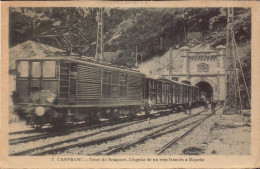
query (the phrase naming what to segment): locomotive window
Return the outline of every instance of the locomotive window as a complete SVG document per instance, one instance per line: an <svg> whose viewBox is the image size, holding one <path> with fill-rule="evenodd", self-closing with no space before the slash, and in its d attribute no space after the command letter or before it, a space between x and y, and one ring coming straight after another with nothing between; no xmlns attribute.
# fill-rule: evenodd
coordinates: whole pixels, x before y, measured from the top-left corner
<svg viewBox="0 0 260 169"><path fill-rule="evenodd" d="M70 66L70 71L73 72L77 72L77 64L75 63L71 63Z"/></svg>
<svg viewBox="0 0 260 169"><path fill-rule="evenodd" d="M18 76L21 77L28 77L29 75L29 62L27 61L20 61L18 64L18 70L17 68L18 72Z"/></svg>
<svg viewBox="0 0 260 169"><path fill-rule="evenodd" d="M111 84L112 77L111 72L108 72L104 71L103 74L103 83L107 84Z"/></svg>
<svg viewBox="0 0 260 169"><path fill-rule="evenodd" d="M112 80L112 76L111 72L109 72L103 71L103 82L102 93L103 97L111 97L111 91L112 93L111 89L112 85L111 86Z"/></svg>
<svg viewBox="0 0 260 169"><path fill-rule="evenodd" d="M126 85L127 83L127 75L125 74L120 74L120 85Z"/></svg>
<svg viewBox="0 0 260 169"><path fill-rule="evenodd" d="M113 72L112 77L112 95L110 96L114 97L118 97L119 95L119 82L120 78L119 80L120 77L118 73L117 72Z"/></svg>
<svg viewBox="0 0 260 169"><path fill-rule="evenodd" d="M54 61L44 61L43 64L43 77L48 78L54 78L56 75L56 62Z"/></svg>
<svg viewBox="0 0 260 169"><path fill-rule="evenodd" d="M119 78L120 82L120 86L119 93L120 97L125 97L127 92L127 75L122 73L120 75L120 80Z"/></svg>
<svg viewBox="0 0 260 169"><path fill-rule="evenodd" d="M112 85L112 97L118 97L118 85Z"/></svg>
<svg viewBox="0 0 260 169"><path fill-rule="evenodd" d="M112 81L113 84L118 84L119 83L119 79L118 75L120 74L114 73L113 72Z"/></svg>
<svg viewBox="0 0 260 169"><path fill-rule="evenodd" d="M32 77L40 77L41 75L41 63L39 62L32 62L32 68L31 73Z"/></svg>

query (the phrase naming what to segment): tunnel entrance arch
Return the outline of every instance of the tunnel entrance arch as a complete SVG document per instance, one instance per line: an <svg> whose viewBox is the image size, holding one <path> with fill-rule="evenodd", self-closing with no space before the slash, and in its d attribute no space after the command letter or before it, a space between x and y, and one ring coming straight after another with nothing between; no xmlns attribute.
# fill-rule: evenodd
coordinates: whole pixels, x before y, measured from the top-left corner
<svg viewBox="0 0 260 169"><path fill-rule="evenodd" d="M181 82L191 82L191 85L195 85L199 87L204 93L205 98L211 98L219 102L224 102L226 95L226 71L225 64L226 54L226 50L225 46L220 45L214 49L213 48L206 50L198 50L194 48L192 50L188 47L183 47L179 50L180 54L175 56L176 60L181 59L177 61L181 64L173 64L173 67L176 71L172 75L171 79L176 79ZM164 76L168 78L168 74Z"/></svg>
<svg viewBox="0 0 260 169"><path fill-rule="evenodd" d="M196 84L194 85L200 88L200 97L204 99L209 99L213 98L213 87L208 82L204 81L201 81Z"/></svg>
<svg viewBox="0 0 260 169"><path fill-rule="evenodd" d="M180 50L181 54L181 59L183 64L181 64L181 69L180 73L173 74L181 81L190 81L192 85L196 85L201 89L202 93L205 98L211 98L219 102L224 102L226 95L226 79L225 60L226 54L225 50L225 46L220 45L214 49L212 48L208 50L202 50L200 51L196 49L191 49L188 47L182 47Z"/></svg>

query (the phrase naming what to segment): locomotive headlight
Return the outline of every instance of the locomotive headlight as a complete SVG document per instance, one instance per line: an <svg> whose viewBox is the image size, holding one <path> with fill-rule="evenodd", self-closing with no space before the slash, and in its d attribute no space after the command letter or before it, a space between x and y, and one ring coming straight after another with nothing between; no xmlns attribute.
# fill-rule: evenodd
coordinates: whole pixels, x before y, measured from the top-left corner
<svg viewBox="0 0 260 169"><path fill-rule="evenodd" d="M49 94L46 99L47 102L52 103L53 103L56 97L56 95L54 94Z"/></svg>
<svg viewBox="0 0 260 169"><path fill-rule="evenodd" d="M40 107L36 107L35 112L36 115L39 116L43 116L45 112L45 111L44 107L38 106Z"/></svg>

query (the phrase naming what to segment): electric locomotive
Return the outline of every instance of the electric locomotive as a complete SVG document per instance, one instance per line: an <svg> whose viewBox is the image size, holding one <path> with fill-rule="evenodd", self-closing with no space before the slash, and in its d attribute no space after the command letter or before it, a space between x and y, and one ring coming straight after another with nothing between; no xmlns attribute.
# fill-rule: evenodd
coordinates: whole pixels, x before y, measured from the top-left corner
<svg viewBox="0 0 260 169"><path fill-rule="evenodd" d="M69 124L74 122L83 121L91 123L103 118L107 118L112 120L121 117L131 118L140 111L140 108L143 101L142 93L144 84L144 75L138 71L126 68L119 68L107 63L97 62L91 58L87 60L72 56L51 56L42 58L35 57L17 60L17 65L16 90L14 94L14 102L16 106L16 110L20 115L25 117L35 127L39 128L48 123L56 127L65 124Z"/></svg>

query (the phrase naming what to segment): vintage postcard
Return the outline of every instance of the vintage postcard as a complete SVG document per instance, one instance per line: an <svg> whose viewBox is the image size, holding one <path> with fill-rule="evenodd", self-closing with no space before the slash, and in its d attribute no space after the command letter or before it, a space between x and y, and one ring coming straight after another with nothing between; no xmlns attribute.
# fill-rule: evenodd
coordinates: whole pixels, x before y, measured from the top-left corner
<svg viewBox="0 0 260 169"><path fill-rule="evenodd" d="M259 127L259 106L258 102L259 90L259 63L260 3L255 1L175 1L164 2L64 1L49 2L31 1L1 2L1 85L0 168L178 168L260 168Z"/></svg>

